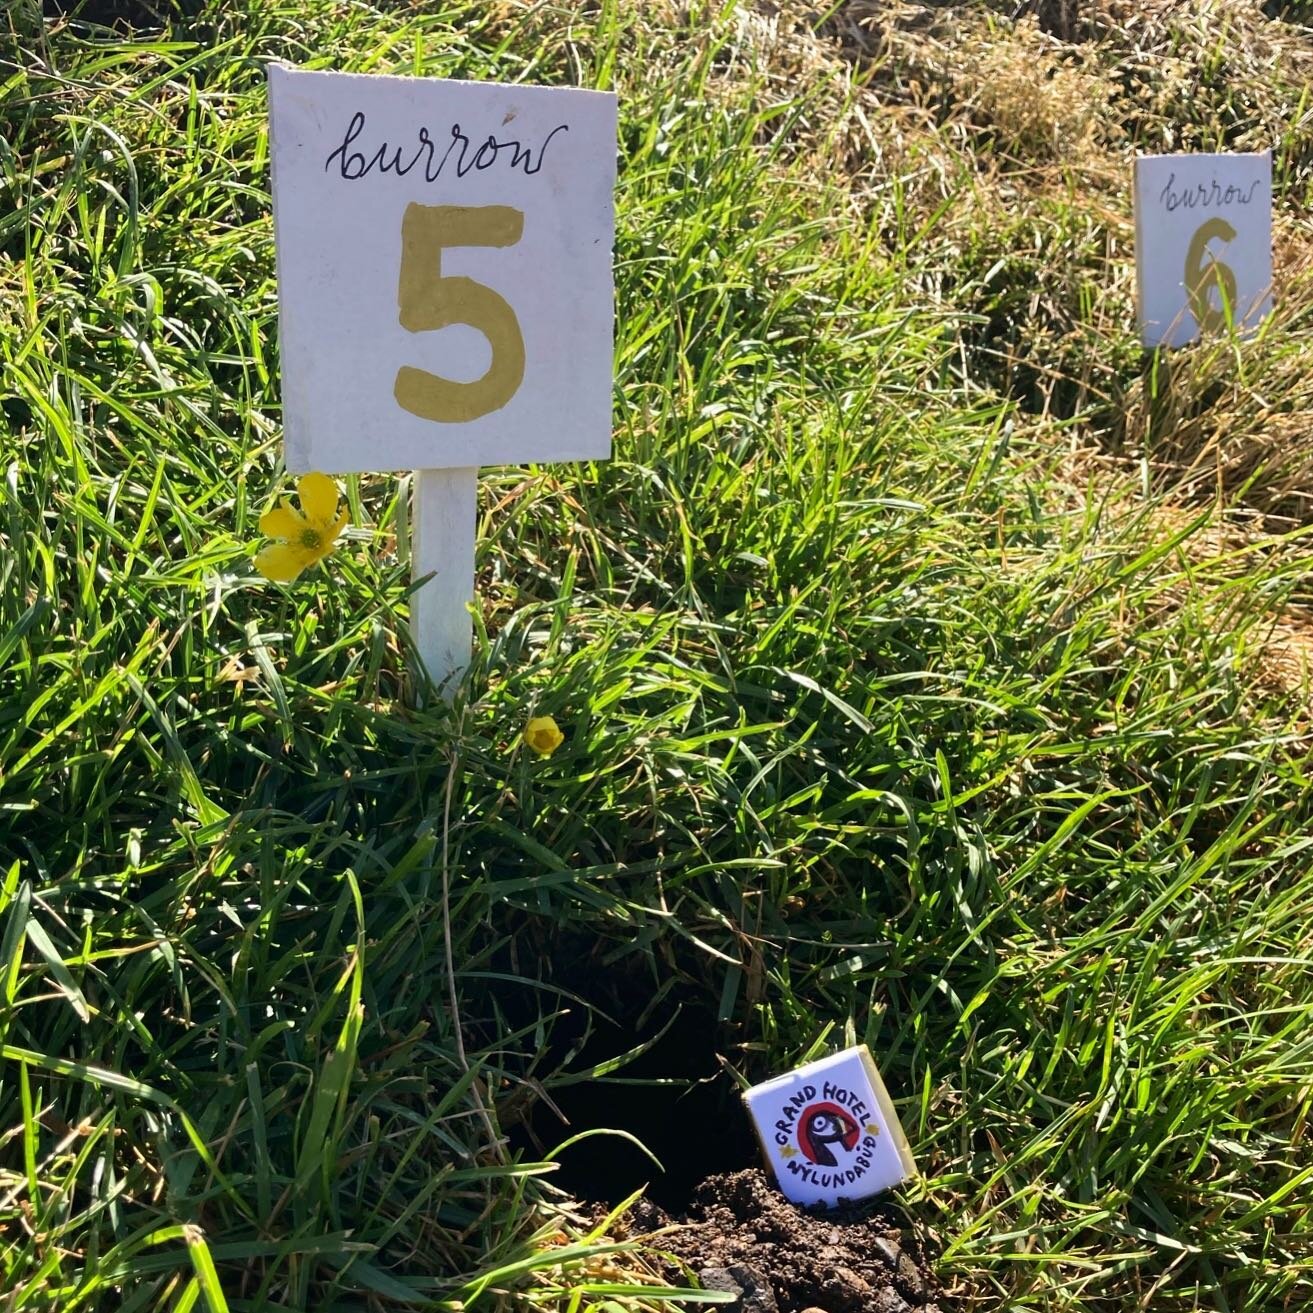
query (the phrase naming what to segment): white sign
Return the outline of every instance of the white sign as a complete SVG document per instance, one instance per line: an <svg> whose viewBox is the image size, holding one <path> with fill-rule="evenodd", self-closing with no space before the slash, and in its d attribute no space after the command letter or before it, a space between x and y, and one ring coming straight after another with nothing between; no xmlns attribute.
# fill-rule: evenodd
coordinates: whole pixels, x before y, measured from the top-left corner
<svg viewBox="0 0 1313 1313"><path fill-rule="evenodd" d="M800 1205L831 1204L863 1198L895 1186L917 1173L910 1149L874 1062L864 1045L800 1067L792 1072L749 1089L744 1096L770 1166L787 1198Z"/></svg>
<svg viewBox="0 0 1313 1313"><path fill-rule="evenodd" d="M425 583L411 594L411 634L432 679L439 684L464 667L469 657L477 466L488 464L607 458L610 454L613 315L612 256L617 104L614 95L594 91L295 70L274 65L268 71L286 466L295 473L415 469L413 574Z"/></svg>
<svg viewBox="0 0 1313 1313"><path fill-rule="evenodd" d="M498 463L604 458L610 453L613 319L612 254L617 102L611 94L579 90L293 70L275 65L269 69L274 216L276 229L286 462L291 471L349 472L466 467Z"/></svg>
<svg viewBox="0 0 1313 1313"><path fill-rule="evenodd" d="M1271 211L1272 207L1271 154L1246 154L1147 156L1136 159L1134 198L1136 241L1137 306L1144 346L1183 346L1203 334L1225 332L1230 321L1242 333L1253 332L1272 305Z"/></svg>

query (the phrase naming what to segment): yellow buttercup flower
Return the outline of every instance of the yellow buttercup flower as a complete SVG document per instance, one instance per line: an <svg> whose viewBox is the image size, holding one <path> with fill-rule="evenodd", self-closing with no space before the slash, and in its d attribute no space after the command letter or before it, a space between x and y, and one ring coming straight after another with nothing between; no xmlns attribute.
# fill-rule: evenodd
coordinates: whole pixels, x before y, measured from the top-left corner
<svg viewBox="0 0 1313 1313"><path fill-rule="evenodd" d="M348 521L347 509L338 512L340 498L336 481L321 473L308 473L298 480L297 489L301 506L300 511L294 508L290 498L284 498L282 505L267 511L260 519L259 526L262 533L276 541L263 548L254 560L256 570L267 579L278 582L290 582L306 569L327 557Z"/></svg>
<svg viewBox="0 0 1313 1313"><path fill-rule="evenodd" d="M550 756L564 741L564 736L551 716L533 717L527 724L524 735L525 741L532 750L542 756Z"/></svg>

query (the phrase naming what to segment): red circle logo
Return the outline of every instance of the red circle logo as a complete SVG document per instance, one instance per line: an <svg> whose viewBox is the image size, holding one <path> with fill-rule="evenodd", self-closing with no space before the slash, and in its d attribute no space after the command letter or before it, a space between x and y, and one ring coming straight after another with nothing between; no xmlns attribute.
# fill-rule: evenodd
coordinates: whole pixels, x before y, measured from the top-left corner
<svg viewBox="0 0 1313 1313"><path fill-rule="evenodd" d="M815 1165L834 1167L838 1163L831 1147L838 1144L850 1153L858 1143L861 1133L860 1127L846 1110L835 1102L825 1101L811 1104L803 1110L798 1122L798 1144L804 1156Z"/></svg>

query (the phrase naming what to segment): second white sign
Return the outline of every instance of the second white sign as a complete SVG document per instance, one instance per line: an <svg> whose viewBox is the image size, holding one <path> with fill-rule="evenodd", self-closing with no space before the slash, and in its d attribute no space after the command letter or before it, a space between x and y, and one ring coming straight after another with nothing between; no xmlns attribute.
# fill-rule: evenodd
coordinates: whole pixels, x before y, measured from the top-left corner
<svg viewBox="0 0 1313 1313"><path fill-rule="evenodd" d="M1252 332L1271 307L1272 262L1271 251L1271 154L1141 156L1135 163L1135 211L1137 298L1142 340L1145 346L1183 346L1201 335L1225 331L1231 322L1242 333Z"/></svg>

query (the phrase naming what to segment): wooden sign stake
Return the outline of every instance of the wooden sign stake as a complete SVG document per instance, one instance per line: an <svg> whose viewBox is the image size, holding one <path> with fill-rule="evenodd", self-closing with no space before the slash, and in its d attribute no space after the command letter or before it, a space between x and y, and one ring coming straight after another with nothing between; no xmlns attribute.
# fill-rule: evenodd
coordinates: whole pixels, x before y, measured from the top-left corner
<svg viewBox="0 0 1313 1313"><path fill-rule="evenodd" d="M412 513L412 580L420 585L410 594L411 634L413 645L432 683L449 700L470 659L472 632L468 607L473 597L478 467L446 469L425 469L414 472Z"/></svg>

